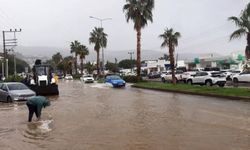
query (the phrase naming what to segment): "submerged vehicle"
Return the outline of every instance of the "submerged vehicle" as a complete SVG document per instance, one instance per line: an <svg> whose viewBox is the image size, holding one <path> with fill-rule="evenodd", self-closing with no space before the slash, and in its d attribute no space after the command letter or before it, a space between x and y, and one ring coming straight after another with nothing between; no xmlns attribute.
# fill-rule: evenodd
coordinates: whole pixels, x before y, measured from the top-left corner
<svg viewBox="0 0 250 150"><path fill-rule="evenodd" d="M36 60L35 64L32 69L33 74L33 78L30 82L28 86L34 91L35 91L37 95L58 95L59 93L58 86L55 79L53 78L52 73L52 69L50 65L42 64L41 65L41 60Z"/></svg>

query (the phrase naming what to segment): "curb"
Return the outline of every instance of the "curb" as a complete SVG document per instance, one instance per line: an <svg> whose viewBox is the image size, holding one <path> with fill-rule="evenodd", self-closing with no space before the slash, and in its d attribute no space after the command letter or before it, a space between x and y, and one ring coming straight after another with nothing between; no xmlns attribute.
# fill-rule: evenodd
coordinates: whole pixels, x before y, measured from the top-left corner
<svg viewBox="0 0 250 150"><path fill-rule="evenodd" d="M136 88L151 90L165 92L171 92L183 94L193 95L204 96L219 98L234 100L240 100L250 102L250 97L246 97L234 96L226 96L214 94L200 93L191 92L187 91L180 91L176 90L164 89L151 88L147 87L143 87L135 85L131 85L131 87Z"/></svg>

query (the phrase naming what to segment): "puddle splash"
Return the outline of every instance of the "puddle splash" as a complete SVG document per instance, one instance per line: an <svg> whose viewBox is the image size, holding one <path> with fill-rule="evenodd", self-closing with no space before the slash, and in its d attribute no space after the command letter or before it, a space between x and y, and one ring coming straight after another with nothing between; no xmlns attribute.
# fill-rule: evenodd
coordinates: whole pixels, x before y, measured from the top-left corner
<svg viewBox="0 0 250 150"><path fill-rule="evenodd" d="M49 136L49 134L52 130L52 126L53 120L43 120L41 121L28 123L27 125L27 129L25 131L24 136L28 138L35 139L43 139Z"/></svg>

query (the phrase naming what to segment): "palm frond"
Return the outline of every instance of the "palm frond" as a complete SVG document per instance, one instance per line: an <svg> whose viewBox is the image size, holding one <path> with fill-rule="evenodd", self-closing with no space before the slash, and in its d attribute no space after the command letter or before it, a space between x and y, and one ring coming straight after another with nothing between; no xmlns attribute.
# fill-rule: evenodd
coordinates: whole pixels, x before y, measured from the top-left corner
<svg viewBox="0 0 250 150"><path fill-rule="evenodd" d="M181 36L182 35L178 32L173 32L175 31L171 28L169 28L171 29L167 28L165 29L163 34L159 35L159 38L163 39L163 44L162 42L161 47L167 47L165 46L171 47L169 46L173 47L178 46L178 40Z"/></svg>
<svg viewBox="0 0 250 150"><path fill-rule="evenodd" d="M123 7L123 12L125 13L126 21L129 22L130 20L134 22L134 29L138 29L143 28L148 25L148 21L153 22L153 16L152 11L155 5L154 4L154 0L126 0L126 4Z"/></svg>
<svg viewBox="0 0 250 150"><path fill-rule="evenodd" d="M230 40L235 39L243 37L242 36L247 34L247 31L243 28L241 28L237 30L232 33L230 37Z"/></svg>
<svg viewBox="0 0 250 150"><path fill-rule="evenodd" d="M234 22L236 26L241 27L242 27L242 20L241 19L234 16L232 16L228 18L228 20Z"/></svg>

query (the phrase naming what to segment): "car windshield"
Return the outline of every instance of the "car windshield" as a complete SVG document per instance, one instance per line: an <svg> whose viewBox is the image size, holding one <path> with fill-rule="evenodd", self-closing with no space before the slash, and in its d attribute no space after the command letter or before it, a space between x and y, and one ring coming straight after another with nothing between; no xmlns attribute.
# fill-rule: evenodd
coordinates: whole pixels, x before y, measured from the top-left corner
<svg viewBox="0 0 250 150"><path fill-rule="evenodd" d="M107 79L116 80L122 79L118 76L108 76Z"/></svg>
<svg viewBox="0 0 250 150"><path fill-rule="evenodd" d="M40 76L41 75L47 75L48 73L49 68L48 67L40 66L41 67L37 67L35 68L36 74Z"/></svg>
<svg viewBox="0 0 250 150"><path fill-rule="evenodd" d="M90 75L86 75L83 77L93 77Z"/></svg>
<svg viewBox="0 0 250 150"><path fill-rule="evenodd" d="M28 89L28 87L22 84L7 84L8 88L10 91L15 90L24 90Z"/></svg>
<svg viewBox="0 0 250 150"><path fill-rule="evenodd" d="M224 75L219 72L215 72L210 74L212 75L210 76L215 77L223 77Z"/></svg>

